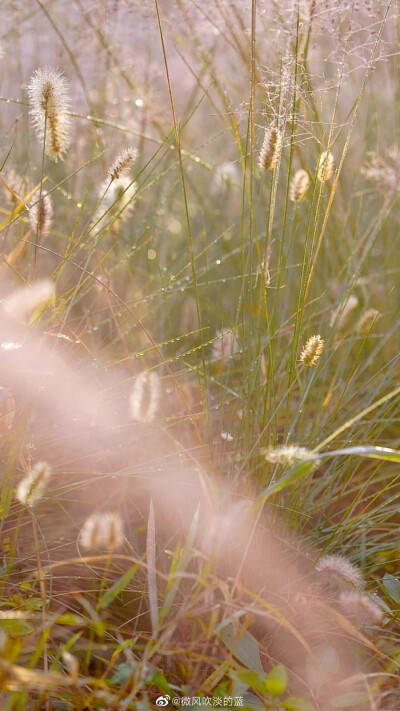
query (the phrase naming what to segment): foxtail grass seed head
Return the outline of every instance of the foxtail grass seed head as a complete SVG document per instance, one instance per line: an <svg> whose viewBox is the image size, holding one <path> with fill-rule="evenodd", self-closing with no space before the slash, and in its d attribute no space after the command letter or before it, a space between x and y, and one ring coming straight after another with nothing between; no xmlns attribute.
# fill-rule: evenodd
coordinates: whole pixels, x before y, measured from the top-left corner
<svg viewBox="0 0 400 711"><path fill-rule="evenodd" d="M332 584L336 579L338 588L342 590L348 588L357 590L363 587L364 582L363 577L359 569L344 557L338 554L322 556L315 568L323 577L328 584L330 579Z"/></svg>
<svg viewBox="0 0 400 711"><path fill-rule="evenodd" d="M320 357L323 351L324 345L324 341L319 334L318 335L314 335L308 339L300 354L300 361L303 362L305 366L309 367L315 365Z"/></svg>
<svg viewBox="0 0 400 711"><path fill-rule="evenodd" d="M303 169L299 169L294 175L291 181L289 191L289 196L291 201L297 203L301 202L305 197L305 196L310 184L310 179L309 175L307 171Z"/></svg>
<svg viewBox="0 0 400 711"><path fill-rule="evenodd" d="M333 311L330 321L331 328L339 318L337 326L338 330L343 330L348 323L352 312L358 306L359 302L358 298L354 295L350 295L347 300L343 307L341 303L338 308Z"/></svg>
<svg viewBox="0 0 400 711"><path fill-rule="evenodd" d="M69 651L63 651L62 654L62 658L65 665L67 671L69 675L73 681L77 681L79 676L79 661L76 656L72 655Z"/></svg>
<svg viewBox="0 0 400 711"><path fill-rule="evenodd" d="M50 466L45 462L38 462L19 483L16 493L16 497L23 506L32 507L39 502L42 497L52 473Z"/></svg>
<svg viewBox="0 0 400 711"><path fill-rule="evenodd" d="M43 195L41 199L39 191L37 191L33 197L33 204L29 213L29 218L32 231L37 232L40 237L46 236L49 232L51 227L53 216L53 202L50 195Z"/></svg>
<svg viewBox="0 0 400 711"><path fill-rule="evenodd" d="M379 316L379 310L372 308L365 311L360 318L356 326L357 333L365 335L368 334L375 322Z"/></svg>
<svg viewBox="0 0 400 711"><path fill-rule="evenodd" d="M317 173L317 177L319 181L323 183L329 180L333 175L335 167L335 163L334 158L331 152L323 151L320 156Z"/></svg>
<svg viewBox="0 0 400 711"><path fill-rule="evenodd" d="M268 170L273 170L277 167L282 149L282 135L279 129L275 126L271 126L266 129L264 139L261 150L259 154L258 164L261 169Z"/></svg>
<svg viewBox="0 0 400 711"><path fill-rule="evenodd" d="M108 171L111 181L117 180L123 176L129 173L137 157L137 153L136 149L130 147L125 149L119 154L114 162Z"/></svg>
<svg viewBox="0 0 400 711"><path fill-rule="evenodd" d="M130 414L133 420L140 422L150 422L154 419L158 409L160 397L160 380L154 371L144 371L136 377L131 393L129 402Z"/></svg>
<svg viewBox="0 0 400 711"><path fill-rule="evenodd" d="M4 172L3 175L5 182L9 189L4 189L5 198L10 205L15 206L18 202L16 195L20 195L24 188L24 179L12 168L10 168Z"/></svg>
<svg viewBox="0 0 400 711"><path fill-rule="evenodd" d="M55 292L55 285L51 280L43 279L36 282L29 286L20 287L13 292L12 295L5 299L3 306L4 311L10 316L18 320L22 319L39 307L54 298Z"/></svg>
<svg viewBox="0 0 400 711"><path fill-rule="evenodd" d="M111 186L108 178L101 183L98 194L102 200L101 204L94 214L92 221L96 225L96 229L102 229L109 221L121 222L125 221L134 210L135 204L132 198L135 194L137 187L135 182L131 183L130 179L126 176L112 181Z"/></svg>
<svg viewBox="0 0 400 711"><path fill-rule="evenodd" d="M216 339L212 342L211 351L212 359L218 359L223 364L227 362L238 349L238 344L236 336L234 335L232 331L227 331L219 330L216 335Z"/></svg>
<svg viewBox="0 0 400 711"><path fill-rule="evenodd" d="M359 628L364 629L373 626L381 625L384 614L382 608L377 605L369 595L360 593L356 591L343 591L339 597L339 603L345 615Z"/></svg>
<svg viewBox="0 0 400 711"><path fill-rule="evenodd" d="M49 69L38 69L34 73L27 87L31 117L39 140L42 144L45 140L44 150L47 156L55 162L62 158L67 150L71 140L70 131L70 120L67 112L69 105L69 89L67 80L62 72Z"/></svg>
<svg viewBox="0 0 400 711"><path fill-rule="evenodd" d="M309 449L295 445L291 445L287 446L283 446L267 450L264 452L266 460L274 464L278 464L290 466L298 461L306 461L311 459L313 455Z"/></svg>
<svg viewBox="0 0 400 711"><path fill-rule="evenodd" d="M82 547L88 550L99 549L111 551L121 548L124 542L123 522L117 513L108 512L106 513L97 513L93 514L87 519L83 525L79 535L79 541Z"/></svg>

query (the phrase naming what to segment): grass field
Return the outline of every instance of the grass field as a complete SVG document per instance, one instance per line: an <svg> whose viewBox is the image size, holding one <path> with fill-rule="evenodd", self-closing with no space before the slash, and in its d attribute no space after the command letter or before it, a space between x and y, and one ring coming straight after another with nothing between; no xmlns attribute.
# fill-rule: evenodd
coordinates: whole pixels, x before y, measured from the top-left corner
<svg viewBox="0 0 400 711"><path fill-rule="evenodd" d="M1 496L0 700L2 711L133 709L219 707L297 711L397 711L400 707L399 364L400 0L86 0L3 0L1 33L0 206L0 416Z"/></svg>

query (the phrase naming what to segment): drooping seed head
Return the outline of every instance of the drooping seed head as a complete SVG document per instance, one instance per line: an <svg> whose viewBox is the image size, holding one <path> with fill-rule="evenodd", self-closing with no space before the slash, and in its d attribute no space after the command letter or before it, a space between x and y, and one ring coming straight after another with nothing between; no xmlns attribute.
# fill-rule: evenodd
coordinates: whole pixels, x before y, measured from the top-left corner
<svg viewBox="0 0 400 711"><path fill-rule="evenodd" d="M381 624L384 614L382 608L378 606L370 596L366 594L362 594L356 591L345 591L340 594L339 601L341 607L345 615L358 627L362 629Z"/></svg>
<svg viewBox="0 0 400 711"><path fill-rule="evenodd" d="M50 466L45 462L38 462L19 483L16 493L16 497L23 506L32 507L41 499L47 483L51 476L52 472Z"/></svg>
<svg viewBox="0 0 400 711"><path fill-rule="evenodd" d="M364 581L360 570L343 556L338 554L326 555L321 558L317 564L316 569L321 575L327 586L334 587L334 580L339 591L349 589L358 589L362 588Z"/></svg>
<svg viewBox="0 0 400 711"><path fill-rule="evenodd" d="M132 184L128 177L124 176L111 182L107 179L100 184L98 195L102 199L101 204L95 212L91 221L96 225L97 230L105 227L109 221L114 221L113 224L127 219L134 209L135 204L132 199L136 192L138 186L134 181Z"/></svg>
<svg viewBox="0 0 400 711"><path fill-rule="evenodd" d="M345 305L339 304L338 308L336 308L332 314L330 321L330 326L333 326L339 318L337 326L338 330L343 330L346 326L350 318L352 311L358 306L359 302L358 298L354 295L350 295L345 303Z"/></svg>
<svg viewBox="0 0 400 711"><path fill-rule="evenodd" d="M331 152L323 151L320 156L318 165L317 176L318 180L323 183L329 180L332 176L334 172L335 166L335 161L333 156Z"/></svg>
<svg viewBox="0 0 400 711"><path fill-rule="evenodd" d="M220 360L222 364L226 363L238 349L238 342L235 334L231 331L219 330L216 335L216 339L212 342L211 351L212 358Z"/></svg>
<svg viewBox="0 0 400 711"><path fill-rule="evenodd" d="M291 181L289 190L289 194L290 200L296 203L300 202L304 199L310 184L310 179L309 175L307 171L303 169L299 169L294 175Z"/></svg>
<svg viewBox="0 0 400 711"><path fill-rule="evenodd" d="M119 154L114 162L108 171L111 181L117 180L128 173L133 165L137 157L137 153L136 149L130 147L125 149Z"/></svg>
<svg viewBox="0 0 400 711"><path fill-rule="evenodd" d="M87 519L83 525L79 535L79 541L83 548L90 550L97 549L104 549L110 551L116 550L122 547L124 540L123 524L121 518L117 513L108 512L106 513L97 513L93 514Z"/></svg>
<svg viewBox="0 0 400 711"><path fill-rule="evenodd" d="M62 654L62 658L66 668L69 675L73 681L77 681L79 676L79 662L78 658L67 651L63 651Z"/></svg>
<svg viewBox="0 0 400 711"><path fill-rule="evenodd" d="M131 393L129 402L130 410L130 414L133 420L141 422L149 422L153 420L158 410L160 395L160 380L154 371L144 371L136 377Z"/></svg>
<svg viewBox="0 0 400 711"><path fill-rule="evenodd" d="M24 186L24 179L12 168L10 168L3 173L4 181L7 187L5 190L5 196L8 203L14 206L15 204L19 202L17 197L20 193Z"/></svg>
<svg viewBox="0 0 400 711"><path fill-rule="evenodd" d="M70 120L67 112L69 105L69 88L64 73L50 69L38 69L34 73L27 87L31 117L39 140L42 144L45 143L44 149L49 158L55 162L62 158L70 143Z"/></svg>
<svg viewBox="0 0 400 711"><path fill-rule="evenodd" d="M41 305L51 300L55 294L55 285L50 279L43 279L36 282L31 285L18 288L4 301L3 308L8 315L17 320L22 319Z"/></svg>
<svg viewBox="0 0 400 711"><path fill-rule="evenodd" d="M263 144L259 155L258 164L261 169L268 170L273 170L277 167L282 149L282 133L276 126L271 126L266 129Z"/></svg>
<svg viewBox="0 0 400 711"><path fill-rule="evenodd" d="M53 216L53 202L50 195L42 195L41 200L39 190L33 196L33 204L30 210L29 215L30 224L33 231L37 232L40 237L45 236L49 233L51 227Z"/></svg>
<svg viewBox="0 0 400 711"><path fill-rule="evenodd" d="M265 457L268 462L290 466L298 461L306 461L311 459L312 457L311 451L303 447L295 445L291 445L287 446L282 446L270 449L265 452Z"/></svg>
<svg viewBox="0 0 400 711"><path fill-rule="evenodd" d="M365 311L360 318L356 326L356 329L359 334L368 334L375 322L379 317L379 310L372 308Z"/></svg>
<svg viewBox="0 0 400 711"><path fill-rule="evenodd" d="M308 339L300 354L300 361L304 363L308 367L315 365L320 357L323 351L324 345L324 341L320 335L314 335Z"/></svg>

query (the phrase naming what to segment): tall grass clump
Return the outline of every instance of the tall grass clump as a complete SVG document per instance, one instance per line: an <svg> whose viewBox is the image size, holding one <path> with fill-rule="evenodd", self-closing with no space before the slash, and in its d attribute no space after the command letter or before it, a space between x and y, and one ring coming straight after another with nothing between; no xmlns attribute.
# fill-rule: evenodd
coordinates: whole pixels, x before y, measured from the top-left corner
<svg viewBox="0 0 400 711"><path fill-rule="evenodd" d="M133 709L219 707L297 711L394 711L400 707L399 395L399 305L398 231L400 175L400 5L391 0L201 0L85 4L82 0L6 4L2 14L1 165L0 423L1 493L0 707L3 711Z"/></svg>

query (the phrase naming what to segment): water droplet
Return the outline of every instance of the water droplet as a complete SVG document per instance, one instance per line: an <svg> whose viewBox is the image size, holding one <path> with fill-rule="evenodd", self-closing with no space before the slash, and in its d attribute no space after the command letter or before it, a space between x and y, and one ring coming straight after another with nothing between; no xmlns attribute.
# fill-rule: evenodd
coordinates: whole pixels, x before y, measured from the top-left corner
<svg viewBox="0 0 400 711"><path fill-rule="evenodd" d="M4 342L1 344L1 348L4 350L9 351L16 350L22 347L22 344L13 342Z"/></svg>

